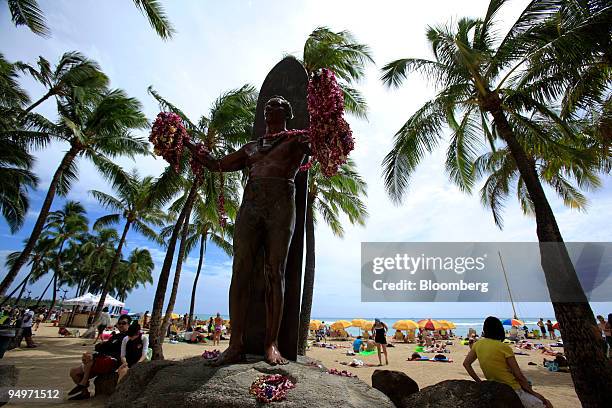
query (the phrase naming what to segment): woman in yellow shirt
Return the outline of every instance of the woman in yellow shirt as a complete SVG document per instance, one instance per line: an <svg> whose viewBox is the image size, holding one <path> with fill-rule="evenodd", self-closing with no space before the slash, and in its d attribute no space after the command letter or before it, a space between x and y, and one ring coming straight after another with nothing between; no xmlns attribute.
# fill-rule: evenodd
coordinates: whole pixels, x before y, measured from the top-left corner
<svg viewBox="0 0 612 408"><path fill-rule="evenodd" d="M474 343L463 364L469 375L477 382L482 381L471 366L477 358L486 379L507 384L515 390L525 408L547 407L552 408L552 404L540 394L532 389L519 367L511 347L503 342L505 338L505 332L501 321L495 317L490 316L485 319L483 327L484 337Z"/></svg>

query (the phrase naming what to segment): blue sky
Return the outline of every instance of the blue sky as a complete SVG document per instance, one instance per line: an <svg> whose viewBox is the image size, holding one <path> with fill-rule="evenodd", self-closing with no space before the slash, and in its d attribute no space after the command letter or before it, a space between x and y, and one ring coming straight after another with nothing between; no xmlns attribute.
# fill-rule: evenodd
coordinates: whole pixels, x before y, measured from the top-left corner
<svg viewBox="0 0 612 408"><path fill-rule="evenodd" d="M365 227L350 227L347 222L345 238L336 238L323 223L317 227L317 268L313 316L417 316L475 317L487 314L510 315L510 305L505 303L470 304L360 303L360 242L368 241L535 241L535 221L522 215L517 204L510 199L505 210L505 228L502 232L494 225L490 212L481 206L477 194L467 196L449 182L444 172L444 150L440 149L423 161L413 178L409 193L401 205L392 205L383 188L380 163L391 146L392 136L412 113L435 93L434 86L418 75L411 76L400 90L386 90L379 81L379 68L390 60L405 57L431 57L425 38L425 26L449 22L461 17L484 15L487 1L372 2L358 1L234 1L216 2L188 1L164 1L164 7L178 32L168 43L159 39L131 2L97 1L40 0L53 36L45 39L12 25L5 1L0 4L0 51L9 59L34 63L39 54L55 63L63 52L77 50L97 61L110 78L112 88L122 88L142 102L147 117L153 118L160 109L146 90L150 84L194 120L206 112L214 99L222 92L249 83L259 87L270 68L286 54L300 55L306 37L317 26L327 26L335 30L349 30L362 42L370 45L377 65L368 67L366 78L359 86L370 105L369 121L348 118L356 138L356 149L352 155L368 185L367 205L370 216ZM599 190L587 193L591 204L587 212L567 210L555 196L548 194L566 241L611 241L609 209L612 204L612 183L608 176ZM227 296L231 271L231 260L210 244L198 290L196 312L227 312ZM20 249L24 238L28 236L51 177L67 147L57 144L37 153L36 173L41 177L40 189L32 194L32 207L25 226L12 236L4 221L0 219L0 262L10 252ZM113 192L88 162L80 161L80 178L67 198L84 202L92 222L105 213L87 192L91 189ZM184 268L176 308L177 312L186 312L197 262L195 250ZM142 175L159 175L165 165L160 158L141 157L136 160L122 159L118 162L127 169L137 168ZM156 277L164 256L163 250L132 231L128 237L127 250L146 246L156 261ZM133 291L126 306L139 311L151 308L154 285ZM500 33L504 32L525 6L527 1L512 1L500 15ZM519 304L519 314L523 316L552 315L550 304ZM34 100L43 94L43 89L27 77L22 82ZM49 100L36 110L50 118L55 118L55 103ZM596 313L609 313L612 307L608 304L592 304ZM33 296L39 294L47 282L47 278L30 287ZM63 199L57 198L52 209L61 206Z"/></svg>

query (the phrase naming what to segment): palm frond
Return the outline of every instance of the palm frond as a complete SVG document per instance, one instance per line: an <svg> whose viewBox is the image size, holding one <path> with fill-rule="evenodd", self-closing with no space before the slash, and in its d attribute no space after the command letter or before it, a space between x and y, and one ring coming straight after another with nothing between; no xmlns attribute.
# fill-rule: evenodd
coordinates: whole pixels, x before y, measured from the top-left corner
<svg viewBox="0 0 612 408"><path fill-rule="evenodd" d="M16 26L25 25L34 33L41 36L46 37L50 36L50 32L47 26L42 10L40 9L36 0L8 0L8 4L12 17L12 21Z"/></svg>

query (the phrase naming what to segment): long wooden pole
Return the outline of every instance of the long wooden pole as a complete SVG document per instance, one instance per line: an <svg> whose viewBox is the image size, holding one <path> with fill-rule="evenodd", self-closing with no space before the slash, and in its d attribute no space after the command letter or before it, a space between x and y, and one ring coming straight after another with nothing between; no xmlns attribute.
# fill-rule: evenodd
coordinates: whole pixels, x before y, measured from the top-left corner
<svg viewBox="0 0 612 408"><path fill-rule="evenodd" d="M500 251L498 251L498 253L500 260L501 265L508 291L513 311L513 317L514 319L518 319L515 308L510 288L506 272L502 258Z"/></svg>

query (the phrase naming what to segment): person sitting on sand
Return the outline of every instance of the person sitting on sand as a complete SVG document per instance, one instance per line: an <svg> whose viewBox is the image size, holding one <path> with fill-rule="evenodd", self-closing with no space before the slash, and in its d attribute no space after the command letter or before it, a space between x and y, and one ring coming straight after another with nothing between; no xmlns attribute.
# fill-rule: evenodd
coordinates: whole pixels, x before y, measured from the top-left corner
<svg viewBox="0 0 612 408"><path fill-rule="evenodd" d="M366 352L376 351L376 344L374 340L370 339L368 339L365 343L364 347ZM362 349L363 351L363 348Z"/></svg>
<svg viewBox="0 0 612 408"><path fill-rule="evenodd" d="M405 336L402 332L401 330L396 330L396 331L393 337L394 340L399 342L403 342L405 338Z"/></svg>
<svg viewBox="0 0 612 408"><path fill-rule="evenodd" d="M508 385L513 388L519 397L525 408L545 407L552 408L551 403L544 397L533 390L519 367L513 351L508 344L503 343L505 336L504 328L500 320L492 316L485 318L483 326L483 337L474 343L463 363L468 374L477 382L481 382L472 365L477 358L481 368L487 380L497 381Z"/></svg>
<svg viewBox="0 0 612 408"><path fill-rule="evenodd" d="M122 364L117 370L119 375L118 382L122 380L127 373L129 369L138 363L146 360L148 349L148 337L142 334L140 324L136 323L130 325L127 331L127 335L123 338L121 346L121 352L120 356Z"/></svg>
<svg viewBox="0 0 612 408"><path fill-rule="evenodd" d="M90 379L102 374L107 374L115 371L120 366L121 346L123 340L127 334L128 328L131 322L131 317L125 314L119 317L117 325L119 331L115 333L106 341L96 344L94 354L87 352L82 355L82 364L77 367L73 367L70 371L70 376L76 385L68 394L71 400L77 400L88 399L90 395L88 388Z"/></svg>
<svg viewBox="0 0 612 408"><path fill-rule="evenodd" d="M362 350L363 346L363 341L361 336L358 336L354 341L352 345L353 349L354 353L358 353Z"/></svg>
<svg viewBox="0 0 612 408"><path fill-rule="evenodd" d="M560 368L564 367L568 367L568 365L567 358L561 352L557 352L555 355L555 359L550 360L545 358L543 359L543 363L544 367L548 367L552 362L556 363L557 367Z"/></svg>

